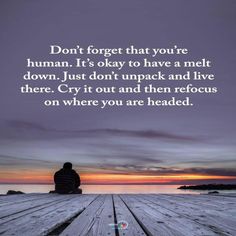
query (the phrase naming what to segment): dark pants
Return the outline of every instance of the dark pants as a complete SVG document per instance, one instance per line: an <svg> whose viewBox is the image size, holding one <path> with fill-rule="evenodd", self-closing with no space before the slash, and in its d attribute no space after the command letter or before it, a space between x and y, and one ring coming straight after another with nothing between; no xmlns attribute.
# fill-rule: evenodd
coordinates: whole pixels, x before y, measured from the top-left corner
<svg viewBox="0 0 236 236"><path fill-rule="evenodd" d="M71 193L74 194L82 194L82 189L79 188L75 190Z"/></svg>
<svg viewBox="0 0 236 236"><path fill-rule="evenodd" d="M66 194L82 194L82 189L79 188L68 192L64 192L63 190L63 192L59 191L52 191L48 192L51 193Z"/></svg>

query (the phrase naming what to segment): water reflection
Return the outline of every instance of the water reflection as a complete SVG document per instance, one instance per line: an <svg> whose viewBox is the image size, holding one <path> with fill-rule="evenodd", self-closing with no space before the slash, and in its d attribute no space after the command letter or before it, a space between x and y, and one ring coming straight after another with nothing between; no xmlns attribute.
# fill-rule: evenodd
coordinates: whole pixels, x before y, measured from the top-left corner
<svg viewBox="0 0 236 236"><path fill-rule="evenodd" d="M186 190L182 190L176 189L180 186L178 185L82 185L83 193L91 194L89 193L100 194L98 193L105 194L112 193L116 194L121 193L119 194L126 193L133 194L137 193L142 194L155 194L159 193L172 194L197 194L200 192L196 191ZM9 190L21 191L27 193L48 193L49 191L55 189L53 185L19 185L10 184L12 185L2 184L4 185L0 185L0 194L5 194Z"/></svg>

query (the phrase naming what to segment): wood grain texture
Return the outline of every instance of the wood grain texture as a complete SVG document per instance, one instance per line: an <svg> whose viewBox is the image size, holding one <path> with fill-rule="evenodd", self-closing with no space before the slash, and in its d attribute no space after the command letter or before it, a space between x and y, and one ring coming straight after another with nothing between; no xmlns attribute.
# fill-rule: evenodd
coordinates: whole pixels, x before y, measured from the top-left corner
<svg viewBox="0 0 236 236"><path fill-rule="evenodd" d="M0 225L0 234L5 235L30 235L28 236L46 235L57 227L61 225L65 222L84 210L91 202L97 196L76 196L73 195L69 196L59 196L66 198L63 200L61 200L52 205L37 210L16 219L7 222Z"/></svg>
<svg viewBox="0 0 236 236"><path fill-rule="evenodd" d="M65 229L61 235L62 236L72 236L70 235L77 236L104 236L106 235L115 236L115 231L111 225L109 225L114 223L114 215L112 197L111 195L101 195L84 210L71 224Z"/></svg>
<svg viewBox="0 0 236 236"><path fill-rule="evenodd" d="M76 195L40 194L21 194L23 195L5 196L0 196L0 234L8 236L13 235L36 236L47 235L53 231L53 235L70 236L147 236L215 236L236 236L236 196L219 195L215 196L209 195L188 195L180 194L176 195L164 194L148 194L96 195ZM124 228L116 226L121 222L128 222L128 227Z"/></svg>
<svg viewBox="0 0 236 236"><path fill-rule="evenodd" d="M116 215L117 223L122 222L124 221L128 223L128 225L127 229L121 230L123 229L119 229L119 233L122 235L131 236L141 236L145 235L145 233L130 211L120 197L116 195L114 195L114 202Z"/></svg>

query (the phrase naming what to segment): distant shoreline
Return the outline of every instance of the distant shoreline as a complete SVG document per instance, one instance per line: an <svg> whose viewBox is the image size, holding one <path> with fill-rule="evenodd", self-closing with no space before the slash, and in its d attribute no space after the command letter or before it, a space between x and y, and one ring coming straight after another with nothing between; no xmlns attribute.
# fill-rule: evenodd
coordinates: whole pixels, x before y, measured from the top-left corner
<svg viewBox="0 0 236 236"><path fill-rule="evenodd" d="M181 186L177 189L186 190L236 190L236 184L207 184L203 185L193 185L185 186L187 185Z"/></svg>

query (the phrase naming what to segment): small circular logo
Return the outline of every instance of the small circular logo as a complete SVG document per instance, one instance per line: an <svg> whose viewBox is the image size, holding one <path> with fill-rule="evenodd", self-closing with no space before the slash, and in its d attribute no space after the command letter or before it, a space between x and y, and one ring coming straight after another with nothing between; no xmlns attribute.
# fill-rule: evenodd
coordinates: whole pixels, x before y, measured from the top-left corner
<svg viewBox="0 0 236 236"><path fill-rule="evenodd" d="M117 225L118 227L118 229L122 229L123 230L128 228L128 222L121 220L123 221L119 221Z"/></svg>

